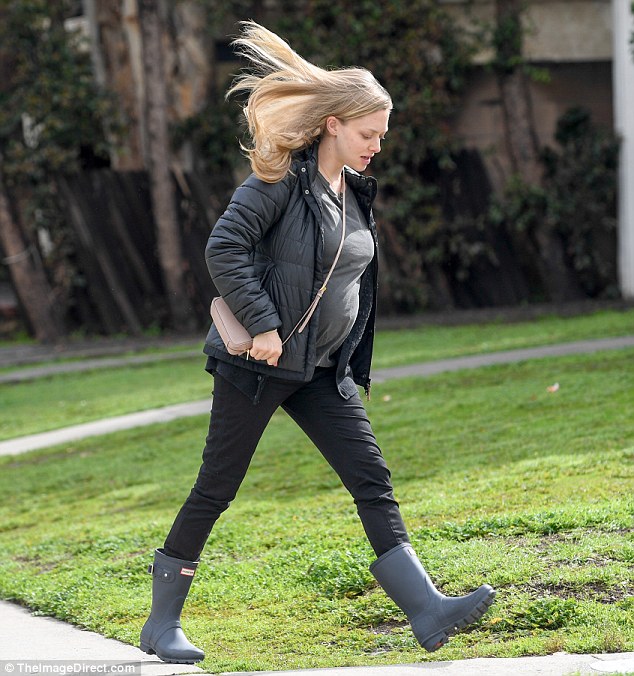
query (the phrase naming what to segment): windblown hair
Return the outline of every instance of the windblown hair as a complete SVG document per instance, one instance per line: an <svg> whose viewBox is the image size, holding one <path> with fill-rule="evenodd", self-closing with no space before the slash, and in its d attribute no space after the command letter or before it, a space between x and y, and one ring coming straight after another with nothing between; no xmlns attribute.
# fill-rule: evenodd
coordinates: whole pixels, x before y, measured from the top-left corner
<svg viewBox="0 0 634 676"><path fill-rule="evenodd" d="M241 36L233 42L237 52L248 60L252 67L252 72L238 77L227 93L227 97L238 92L248 92L248 99L243 109L252 141L252 147L244 149L250 159L252 170L262 180L272 183L281 180L290 169L292 152L309 146L323 133L326 119L332 115L345 121L392 108L392 102L388 93L367 69L351 68L326 70L310 63L301 57L280 37L253 21L242 23Z"/></svg>

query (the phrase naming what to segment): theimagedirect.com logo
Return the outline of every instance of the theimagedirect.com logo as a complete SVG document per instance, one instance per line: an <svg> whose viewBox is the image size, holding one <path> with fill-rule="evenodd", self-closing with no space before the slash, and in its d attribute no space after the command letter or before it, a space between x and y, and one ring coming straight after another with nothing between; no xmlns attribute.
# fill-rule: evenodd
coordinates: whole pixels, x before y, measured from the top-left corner
<svg viewBox="0 0 634 676"><path fill-rule="evenodd" d="M84 660L68 661L16 660L0 661L0 676L8 675L13 676L51 675L58 676L141 676L141 663L125 663L109 661L88 661Z"/></svg>

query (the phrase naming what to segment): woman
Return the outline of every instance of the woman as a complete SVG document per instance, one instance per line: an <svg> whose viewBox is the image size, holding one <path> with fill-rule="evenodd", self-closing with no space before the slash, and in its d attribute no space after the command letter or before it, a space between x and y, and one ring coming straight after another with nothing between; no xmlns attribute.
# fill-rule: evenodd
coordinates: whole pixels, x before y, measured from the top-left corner
<svg viewBox="0 0 634 676"><path fill-rule="evenodd" d="M430 652L442 646L454 630L482 617L496 594L487 584L465 597L447 598L435 589L413 551L391 487L390 474L374 436L356 385L369 389L377 288L377 237L371 207L376 191L375 179L363 175L387 133L392 101L386 91L366 69L324 70L304 61L279 37L255 23L246 22L237 46L256 71L239 79L229 92L248 92L245 114L253 142L249 152L253 173L235 192L227 209L213 229L206 250L207 265L215 285L236 317L253 338L253 348L244 356L229 355L214 325L206 338L207 370L214 375L214 395L208 436L197 481L176 518L162 549L154 552L152 612L141 633L141 648L167 661L192 663L204 659L204 652L188 642L180 626L180 614L204 546L214 523L235 497L261 435L275 410L281 406L314 442L353 497L363 526L377 557L370 569L385 591L406 614L421 645ZM329 281L304 331L293 330L322 287L343 240L343 246Z"/></svg>

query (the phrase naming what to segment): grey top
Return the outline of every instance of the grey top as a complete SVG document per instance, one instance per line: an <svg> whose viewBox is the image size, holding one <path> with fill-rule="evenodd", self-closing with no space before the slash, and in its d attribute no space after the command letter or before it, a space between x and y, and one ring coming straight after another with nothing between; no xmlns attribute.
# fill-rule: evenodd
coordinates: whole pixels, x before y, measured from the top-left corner
<svg viewBox="0 0 634 676"><path fill-rule="evenodd" d="M319 325L316 348L316 366L326 367L336 365L332 356L343 343L351 330L357 316L359 305L360 278L374 256L374 244L365 218L359 207L352 189L346 192L346 234L342 252L320 303ZM319 172L312 186L313 192L321 204L324 240L323 268L326 273L332 265L341 240L342 224L342 200L333 191L325 178Z"/></svg>

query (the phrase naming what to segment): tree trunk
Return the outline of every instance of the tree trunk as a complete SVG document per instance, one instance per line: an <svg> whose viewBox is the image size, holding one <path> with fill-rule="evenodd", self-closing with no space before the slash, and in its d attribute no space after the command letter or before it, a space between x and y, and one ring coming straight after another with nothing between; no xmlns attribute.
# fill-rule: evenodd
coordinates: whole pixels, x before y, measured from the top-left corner
<svg viewBox="0 0 634 676"><path fill-rule="evenodd" d="M168 74L168 94L172 119L179 121L186 120L199 114L209 102L213 78L214 52L214 42L210 38L209 30L206 24L206 10L198 0L183 0L173 4L166 19L165 36L167 46L165 67ZM195 150L191 139L187 139L172 155L172 168L174 172L190 173L195 170Z"/></svg>
<svg viewBox="0 0 634 676"><path fill-rule="evenodd" d="M530 92L526 74L522 67L522 16L525 0L496 0L498 80L501 95L507 148L513 171L521 176L527 183L535 185L540 183L542 172L539 160L539 145L535 128Z"/></svg>
<svg viewBox="0 0 634 676"><path fill-rule="evenodd" d="M534 185L541 184L542 168L539 161L539 147L533 122L534 120L528 84L525 74L519 70L510 74L499 77L499 85L501 93L507 148L513 172L520 175L525 182Z"/></svg>
<svg viewBox="0 0 634 676"><path fill-rule="evenodd" d="M140 60L138 16L134 10L129 8L130 4L119 0L83 0L84 12L89 20L91 39L91 52L96 81L102 87L116 93L120 109L124 118L124 129L118 141L119 150L111 153L111 166L118 170L139 170L145 168L143 145L144 134L142 115L143 98L142 71Z"/></svg>
<svg viewBox="0 0 634 676"><path fill-rule="evenodd" d="M535 127L528 79L523 67L523 37L522 16L526 0L496 0L496 16L497 22L496 37L498 82L502 103L506 144L513 172L521 177L526 184L536 186L542 183L542 169L539 156L539 144ZM546 222L536 228L534 235L539 250L537 263L544 286L551 300L558 302L579 299L584 295L578 281L566 261L564 246L560 236Z"/></svg>
<svg viewBox="0 0 634 676"><path fill-rule="evenodd" d="M138 0L139 18L142 34L142 46L145 92L145 113L147 128L153 213L157 229L158 251L173 328L179 331L187 331L193 328L193 317L190 309L185 287L181 239L178 224L174 188L170 171L170 149L168 131L167 92L162 44L162 23L159 14L158 0Z"/></svg>
<svg viewBox="0 0 634 676"><path fill-rule="evenodd" d="M43 342L56 342L64 333L61 320L55 313L55 305L52 301L53 293L36 252L35 248L26 244L22 232L11 211L10 203L5 189L2 168L0 163L0 242L5 255L5 263L8 265L14 289L36 339Z"/></svg>

